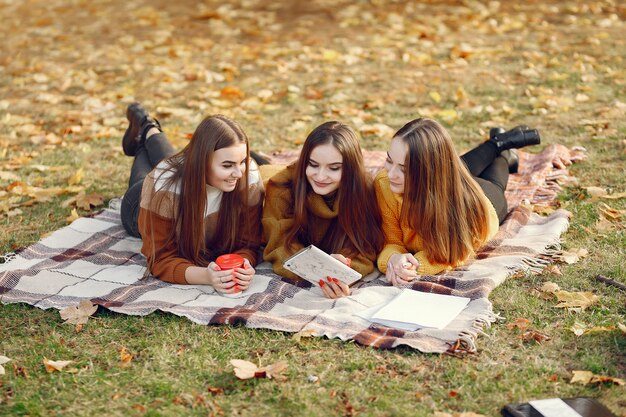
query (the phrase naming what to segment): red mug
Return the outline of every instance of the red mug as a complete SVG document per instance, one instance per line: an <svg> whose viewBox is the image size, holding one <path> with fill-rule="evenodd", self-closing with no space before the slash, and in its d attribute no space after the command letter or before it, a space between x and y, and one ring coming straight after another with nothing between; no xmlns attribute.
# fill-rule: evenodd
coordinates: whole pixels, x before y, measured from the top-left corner
<svg viewBox="0 0 626 417"><path fill-rule="evenodd" d="M245 260L241 255L235 254L225 254L218 256L215 262L221 270L231 270L237 268L243 268ZM241 290L237 284L235 284L235 292L241 292Z"/></svg>

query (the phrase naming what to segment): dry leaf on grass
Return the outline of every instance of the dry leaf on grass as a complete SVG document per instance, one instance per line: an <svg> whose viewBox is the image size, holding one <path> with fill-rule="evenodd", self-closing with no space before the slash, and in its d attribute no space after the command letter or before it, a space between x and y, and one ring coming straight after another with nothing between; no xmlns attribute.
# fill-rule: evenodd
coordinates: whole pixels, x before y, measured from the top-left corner
<svg viewBox="0 0 626 417"><path fill-rule="evenodd" d="M521 338L523 342L527 342L534 341L538 343L549 340L552 338L536 330L530 330L525 332L519 337Z"/></svg>
<svg viewBox="0 0 626 417"><path fill-rule="evenodd" d="M588 193L591 198L591 202L596 201L601 197L605 197L608 193L606 189L599 187L592 186L590 187L585 187L586 192Z"/></svg>
<svg viewBox="0 0 626 417"><path fill-rule="evenodd" d="M520 329L521 330L523 330L527 328L529 323L529 320L524 318L518 318L515 322L509 323L508 322L507 327L510 331L511 330L516 327Z"/></svg>
<svg viewBox="0 0 626 417"><path fill-rule="evenodd" d="M269 379L282 377L281 373L287 368L287 361L280 361L264 367L259 367L253 363L245 360L234 359L229 362L233 365L235 374L240 379L263 378L267 378Z"/></svg>
<svg viewBox="0 0 626 417"><path fill-rule="evenodd" d="M541 291L545 293L554 294L558 291L560 291L560 287L555 283L551 282L547 282L545 283L544 283L540 290Z"/></svg>
<svg viewBox="0 0 626 417"><path fill-rule="evenodd" d="M78 305L70 306L60 310L60 317L66 321L64 323L79 325L86 324L90 316L95 313L97 309L97 305L95 305L89 300L81 300Z"/></svg>
<svg viewBox="0 0 626 417"><path fill-rule="evenodd" d="M56 361L48 360L47 358L43 358L43 363L45 366L46 371L50 373L56 371L61 371L68 365L74 361Z"/></svg>
<svg viewBox="0 0 626 417"><path fill-rule="evenodd" d="M626 212L626 210L615 209L611 207L604 203L601 203L599 209L602 216L608 220L618 222L622 220L623 216Z"/></svg>
<svg viewBox="0 0 626 417"><path fill-rule="evenodd" d="M68 185L73 186L73 185L77 185L81 183L84 176L84 172L82 168L80 168L73 174L68 178Z"/></svg>
<svg viewBox="0 0 626 417"><path fill-rule="evenodd" d="M309 338L314 336L315 330L313 329L306 329L298 332L293 335L292 337L295 341L300 342L302 338Z"/></svg>
<svg viewBox="0 0 626 417"><path fill-rule="evenodd" d="M598 326L592 327L587 327L587 325L579 321L575 321L575 323L569 329L577 336L582 336L583 334L603 332L610 332L615 330L617 328L613 327Z"/></svg>
<svg viewBox="0 0 626 417"><path fill-rule="evenodd" d="M584 385L591 384L596 384L609 383L616 384L621 386L625 385L625 381L621 379L607 376L597 375L594 374L590 371L572 370L573 376L569 383L580 383Z"/></svg>
<svg viewBox="0 0 626 417"><path fill-rule="evenodd" d="M554 257L568 264L573 264L578 262L582 258L588 256L588 250L581 248L578 248L567 251L562 251Z"/></svg>
<svg viewBox="0 0 626 417"><path fill-rule="evenodd" d="M120 366L122 367L126 367L130 366L134 355L128 352L126 348L122 348L120 351Z"/></svg>
<svg viewBox="0 0 626 417"><path fill-rule="evenodd" d="M5 374L5 370L3 366L3 364L7 363L7 362L11 361L11 359L5 356L0 355L0 375L4 375Z"/></svg>
<svg viewBox="0 0 626 417"><path fill-rule="evenodd" d="M598 296L590 292L577 292L559 291L554 294L558 300L557 308L567 308L571 312L577 312L582 311L594 304L599 300Z"/></svg>
<svg viewBox="0 0 626 417"><path fill-rule="evenodd" d="M80 217L75 207L71 211L69 216L65 218L68 223L71 223L80 218Z"/></svg>

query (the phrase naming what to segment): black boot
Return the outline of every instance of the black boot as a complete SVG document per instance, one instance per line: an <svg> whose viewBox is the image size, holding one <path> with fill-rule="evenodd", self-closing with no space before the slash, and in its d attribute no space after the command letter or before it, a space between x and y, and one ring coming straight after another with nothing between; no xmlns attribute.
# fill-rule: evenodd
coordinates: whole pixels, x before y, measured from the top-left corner
<svg viewBox="0 0 626 417"><path fill-rule="evenodd" d="M519 168L519 159L518 154L516 149L509 149L500 152L500 156L502 156L507 162L509 170L509 173L517 173ZM502 127L496 127L489 130L489 139L493 142L497 136L506 132ZM519 128L523 131L531 130L525 125L521 125L513 129Z"/></svg>
<svg viewBox="0 0 626 417"><path fill-rule="evenodd" d="M495 144L498 151L501 152L508 149L516 149L531 145L535 145L540 143L540 136L538 130L534 129L523 129L528 127L526 126L518 126L506 132L497 134L489 140ZM491 130L495 132L495 128Z"/></svg>
<svg viewBox="0 0 626 417"><path fill-rule="evenodd" d="M499 155L506 160L508 165L509 173L517 173L519 166L519 160L518 153L516 149L507 149L509 150L502 151Z"/></svg>
<svg viewBox="0 0 626 417"><path fill-rule="evenodd" d="M135 156L136 152L141 140L140 135L140 130L148 117L148 114L141 104L137 102L128 105L126 116L129 122L129 125L122 139L122 145L125 155L130 156Z"/></svg>

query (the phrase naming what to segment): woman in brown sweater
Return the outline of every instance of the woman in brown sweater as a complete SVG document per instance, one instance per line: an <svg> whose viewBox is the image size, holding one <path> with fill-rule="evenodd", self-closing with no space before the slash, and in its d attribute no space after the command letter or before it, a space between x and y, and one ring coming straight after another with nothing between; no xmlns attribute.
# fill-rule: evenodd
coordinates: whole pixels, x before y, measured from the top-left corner
<svg viewBox="0 0 626 417"><path fill-rule="evenodd" d="M142 238L142 252L147 258L149 273L164 281L180 284L212 285L219 293L232 293L247 289L255 273L254 268L261 235L260 220L263 197L263 188L256 164L250 162L247 136L236 122L222 115L208 116L197 127L188 145L180 153L175 153L156 120L152 119L138 102L128 106L127 117L130 123L122 142L125 154L134 157L128 189L122 201L121 213L123 226L131 235ZM214 261L218 255L235 252L244 258L244 267L221 271Z"/></svg>
<svg viewBox="0 0 626 417"><path fill-rule="evenodd" d="M344 124L333 121L320 125L310 133L305 142L298 160L275 175L267 182L262 224L267 244L264 253L264 259L272 263L275 273L294 279L300 279L284 268L283 261L304 247L313 244L363 275L373 272L376 257L383 244L380 216L370 175L366 171L358 139L352 129ZM330 298L342 297L350 294L349 286L336 279L320 276L320 285L325 295Z"/></svg>

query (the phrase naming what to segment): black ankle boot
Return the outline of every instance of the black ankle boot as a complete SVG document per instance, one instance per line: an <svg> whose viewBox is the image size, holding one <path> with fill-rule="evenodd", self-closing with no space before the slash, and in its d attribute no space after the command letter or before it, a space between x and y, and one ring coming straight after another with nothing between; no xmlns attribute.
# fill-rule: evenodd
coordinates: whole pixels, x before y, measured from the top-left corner
<svg viewBox="0 0 626 417"><path fill-rule="evenodd" d="M137 102L128 105L126 116L129 122L129 125L122 139L122 145L124 153L128 156L135 156L136 152L141 140L140 137L140 130L148 117L148 114L141 104Z"/></svg>
<svg viewBox="0 0 626 417"><path fill-rule="evenodd" d="M163 131L158 120L147 116L142 125L138 138L139 144L143 144L145 142L147 133L153 128L156 128L159 132Z"/></svg>
<svg viewBox="0 0 626 417"><path fill-rule="evenodd" d="M509 131L495 135L490 141L495 144L498 151L501 152L508 149L516 149L531 145L535 145L540 143L540 136L538 130L534 129L528 129L524 130L521 125L509 130Z"/></svg>
<svg viewBox="0 0 626 417"><path fill-rule="evenodd" d="M519 160L518 153L516 149L507 149L509 150L502 151L499 155L506 160L508 165L509 173L517 173L519 166Z"/></svg>

